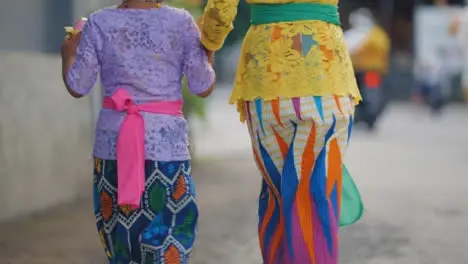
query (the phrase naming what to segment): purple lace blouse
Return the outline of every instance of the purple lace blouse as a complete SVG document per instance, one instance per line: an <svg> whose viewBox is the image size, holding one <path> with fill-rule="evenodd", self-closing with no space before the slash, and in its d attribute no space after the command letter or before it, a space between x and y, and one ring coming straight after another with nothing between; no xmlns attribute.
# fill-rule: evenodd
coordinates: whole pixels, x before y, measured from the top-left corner
<svg viewBox="0 0 468 264"><path fill-rule="evenodd" d="M74 92L83 95L88 94L96 82L98 74L100 73L104 96L110 96L119 88L127 89L136 103L152 101L178 100L182 98L181 85L183 74L187 78L189 90L196 95L207 90L214 81L215 75L200 42L200 33L192 16L185 10L163 6L157 9L120 9L112 8L100 10L90 16L82 32L81 40L78 47L76 59L66 79L67 83ZM145 123L145 131L146 159L161 161L182 160L190 159L188 148L188 128L186 120L182 117L171 116L148 113L142 113ZM106 109L101 109L96 126L94 150L94 157L105 159L116 159L116 144L119 128L126 114Z"/></svg>

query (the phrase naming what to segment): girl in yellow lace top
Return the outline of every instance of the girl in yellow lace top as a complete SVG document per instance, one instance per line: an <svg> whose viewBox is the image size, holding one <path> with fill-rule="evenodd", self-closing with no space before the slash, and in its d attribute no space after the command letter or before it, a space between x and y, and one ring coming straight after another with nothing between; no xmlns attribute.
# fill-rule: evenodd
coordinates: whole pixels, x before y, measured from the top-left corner
<svg viewBox="0 0 468 264"><path fill-rule="evenodd" d="M267 100L274 99L278 97L291 97L314 95L351 95L356 103L361 99L353 76L352 65L344 41L343 33L340 27L323 21L302 20L285 23L279 23L252 25L245 37L234 88L230 102L235 103L239 100L250 100L260 97ZM237 12L238 0L209 0L203 17L202 42L207 49L215 51L221 48L227 35L232 29L232 24ZM275 0L247 0L252 4L264 3L269 4L275 4L295 2L327 4L337 6L338 0L311 0L307 1Z"/></svg>
<svg viewBox="0 0 468 264"><path fill-rule="evenodd" d="M343 158L350 135L355 104L361 99L339 21L338 0L310 0L306 1L276 0L246 0L251 6L251 26L244 40L235 83L230 102L237 103L242 121L247 121L256 162L263 176L263 182L259 205L259 239L264 263L287 264L305 263L324 264L336 264L338 260L338 227L340 223L340 207L341 203ZM202 42L206 49L215 51L221 48L227 35L232 29L232 24L237 12L238 0L209 0L199 23L202 34Z"/></svg>

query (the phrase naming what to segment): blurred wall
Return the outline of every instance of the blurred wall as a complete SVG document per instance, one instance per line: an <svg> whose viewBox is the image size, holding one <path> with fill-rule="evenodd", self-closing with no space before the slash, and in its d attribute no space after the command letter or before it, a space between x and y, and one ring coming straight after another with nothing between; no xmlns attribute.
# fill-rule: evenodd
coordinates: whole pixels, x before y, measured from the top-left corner
<svg viewBox="0 0 468 264"><path fill-rule="evenodd" d="M0 47L1 50L32 51L41 51L45 49L44 44L45 41L47 28L45 24L46 10L45 5L47 4L47 0L17 0L13 1L5 1L0 9L0 34L1 32Z"/></svg>
<svg viewBox="0 0 468 264"><path fill-rule="evenodd" d="M0 9L0 92L0 208L0 221L6 219L39 211L74 200L82 195L91 195L92 173L92 162L90 158L93 138L93 125L99 106L100 94L97 86L92 95L78 100L70 98L61 82L59 48L64 35L63 26L68 25L81 16L86 16L93 10L116 3L114 0L16 0L3 3Z"/></svg>
<svg viewBox="0 0 468 264"><path fill-rule="evenodd" d="M91 100L87 99L76 100L70 97L63 86L60 75L60 61L58 55L46 55L38 53L22 52L0 52L0 121L0 209L0 220L41 210L72 200L83 194L91 194L92 173L90 156L92 141L92 115Z"/></svg>

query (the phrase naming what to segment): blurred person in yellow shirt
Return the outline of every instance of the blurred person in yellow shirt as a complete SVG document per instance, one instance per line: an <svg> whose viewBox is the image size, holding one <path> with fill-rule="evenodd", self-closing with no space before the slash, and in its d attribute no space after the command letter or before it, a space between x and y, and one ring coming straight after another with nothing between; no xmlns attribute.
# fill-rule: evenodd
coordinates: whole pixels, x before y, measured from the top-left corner
<svg viewBox="0 0 468 264"><path fill-rule="evenodd" d="M259 202L259 240L264 264L300 264L305 263L338 264L338 227L356 221L360 214L351 222L342 222L341 212L343 177L345 169L343 162L353 123L354 107L361 99L341 27L337 0L247 0L251 9L251 25L244 40L230 103L237 105L242 123L246 121L251 137L254 157L263 178ZM209 0L199 23L203 44L208 51L213 52L221 48L236 16L239 0Z"/></svg>
<svg viewBox="0 0 468 264"><path fill-rule="evenodd" d="M352 12L349 18L351 29L345 32L345 37L348 48L356 75L356 79L361 93L363 97L363 101L356 110L356 121L358 118L366 122L369 128L373 130L381 105L382 101L380 88L382 87L382 77L387 73L389 60L390 46L390 40L388 35L382 27L376 23L372 12L366 8L361 8Z"/></svg>

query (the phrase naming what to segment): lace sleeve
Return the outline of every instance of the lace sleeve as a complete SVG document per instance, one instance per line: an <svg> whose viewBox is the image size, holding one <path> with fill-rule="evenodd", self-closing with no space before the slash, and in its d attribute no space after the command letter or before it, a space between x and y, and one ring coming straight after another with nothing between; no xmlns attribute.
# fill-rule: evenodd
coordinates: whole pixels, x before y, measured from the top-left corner
<svg viewBox="0 0 468 264"><path fill-rule="evenodd" d="M99 38L100 36L96 26L90 18L88 20L83 29L81 35L81 39L77 50L77 54L74 63L67 76L67 83L71 90L78 94L85 95L90 91L96 82L100 67L100 63L98 57Z"/></svg>
<svg viewBox="0 0 468 264"><path fill-rule="evenodd" d="M228 34L233 28L233 22L236 16L237 12L237 7L240 0L208 0L207 6L206 6L200 23L202 35L202 42L205 47L210 50L215 51L219 50L222 46Z"/></svg>
<svg viewBox="0 0 468 264"><path fill-rule="evenodd" d="M200 32L192 16L187 12L187 18L185 23L186 27L184 31L184 44L183 71L188 83L188 87L191 93L198 94L205 92L214 83L215 75L213 68L209 63L208 58L200 41Z"/></svg>

